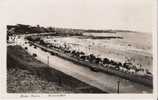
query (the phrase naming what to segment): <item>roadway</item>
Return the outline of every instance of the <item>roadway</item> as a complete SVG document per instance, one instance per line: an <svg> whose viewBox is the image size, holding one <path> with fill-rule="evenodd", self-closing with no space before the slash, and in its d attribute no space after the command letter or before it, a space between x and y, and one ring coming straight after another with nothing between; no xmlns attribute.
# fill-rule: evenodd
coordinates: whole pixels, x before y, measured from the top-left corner
<svg viewBox="0 0 158 100"><path fill-rule="evenodd" d="M151 93L152 91L152 89L141 84L135 83L128 80L122 79L116 76L111 75L99 72L96 72L92 71L88 68L80 65L74 64L74 63L61 58L57 56L52 55L49 53L44 51L37 47L35 50L34 46L29 46L29 44L25 44L25 42L24 37L22 37L16 41L16 44L20 45L24 48L25 47L29 48L26 51L30 54L36 53L37 55L36 59L37 59L46 64L49 64L49 67L51 67L62 72L75 78L90 85L98 88L106 92L112 93L116 93L117 91L117 83L119 79L120 81L120 90L119 88L120 93ZM53 76L52 77L53 79Z"/></svg>

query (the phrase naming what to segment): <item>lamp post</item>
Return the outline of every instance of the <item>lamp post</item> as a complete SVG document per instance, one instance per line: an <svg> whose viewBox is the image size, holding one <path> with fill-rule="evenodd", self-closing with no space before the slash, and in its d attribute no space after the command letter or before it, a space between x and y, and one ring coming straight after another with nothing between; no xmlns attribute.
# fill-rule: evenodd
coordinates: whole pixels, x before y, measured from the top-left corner
<svg viewBox="0 0 158 100"><path fill-rule="evenodd" d="M120 89L120 78L117 82L117 92L119 95Z"/></svg>
<svg viewBox="0 0 158 100"><path fill-rule="evenodd" d="M47 56L47 62L49 68L49 56Z"/></svg>

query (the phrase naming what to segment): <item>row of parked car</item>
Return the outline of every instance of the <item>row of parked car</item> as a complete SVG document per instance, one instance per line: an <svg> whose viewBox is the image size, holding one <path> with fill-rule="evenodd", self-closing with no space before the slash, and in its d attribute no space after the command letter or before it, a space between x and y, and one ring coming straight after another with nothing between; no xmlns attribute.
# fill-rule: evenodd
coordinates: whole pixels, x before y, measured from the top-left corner
<svg viewBox="0 0 158 100"><path fill-rule="evenodd" d="M138 67L134 65L131 63L124 62L126 63L117 62L111 59L109 59L105 57L104 59L97 57L93 54L90 54L90 55L83 53L85 52L74 50L72 50L65 45L61 45L57 44L45 43L43 40L41 44L49 48L53 48L59 51L59 52L63 52L63 53L73 57L79 60L90 62L92 64L100 65L104 67L112 68L118 70L120 70L124 72L135 74L145 75L149 75L152 76L152 73L148 71L150 70L144 69L142 67Z"/></svg>

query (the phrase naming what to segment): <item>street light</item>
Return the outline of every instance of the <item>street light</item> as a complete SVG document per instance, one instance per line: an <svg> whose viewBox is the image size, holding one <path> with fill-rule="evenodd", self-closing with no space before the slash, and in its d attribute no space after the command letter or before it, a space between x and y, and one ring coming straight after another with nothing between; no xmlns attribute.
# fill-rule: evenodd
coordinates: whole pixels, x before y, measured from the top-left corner
<svg viewBox="0 0 158 100"><path fill-rule="evenodd" d="M117 82L117 93L121 92L120 91L120 78Z"/></svg>
<svg viewBox="0 0 158 100"><path fill-rule="evenodd" d="M49 68L49 54L47 57L47 62Z"/></svg>

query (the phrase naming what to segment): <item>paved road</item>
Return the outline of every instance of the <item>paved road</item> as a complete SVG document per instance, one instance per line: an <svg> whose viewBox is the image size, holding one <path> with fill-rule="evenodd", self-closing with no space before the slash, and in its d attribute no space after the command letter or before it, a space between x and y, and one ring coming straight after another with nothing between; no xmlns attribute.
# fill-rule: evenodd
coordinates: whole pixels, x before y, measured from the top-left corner
<svg viewBox="0 0 158 100"><path fill-rule="evenodd" d="M117 91L117 82L119 79L119 77L114 76L99 72L94 72L89 69L89 68L79 65L74 64L74 63L63 59L56 56L53 56L51 55L47 52L42 51L40 48L36 48L36 50L33 46L29 46L29 44L25 44L24 42L26 41L22 38L21 37L18 41L17 39L17 44L21 45L24 49L24 47L28 47L28 53L30 53L32 55L34 53L38 54L36 58L44 63L48 64L48 58L49 60L49 66L55 69L65 73L65 74L69 75L86 83L96 87L102 90L107 92L116 93ZM152 89L148 87L126 80L122 79L120 79L120 93L151 93L152 91ZM52 77L53 79L53 76Z"/></svg>

